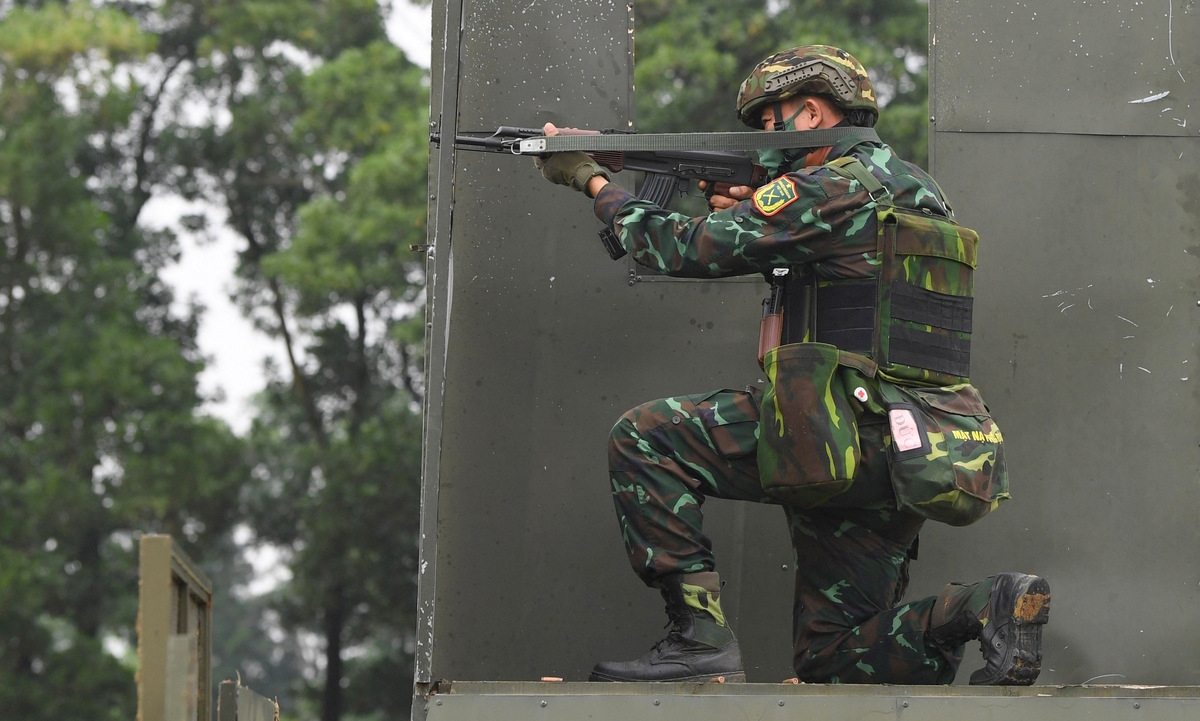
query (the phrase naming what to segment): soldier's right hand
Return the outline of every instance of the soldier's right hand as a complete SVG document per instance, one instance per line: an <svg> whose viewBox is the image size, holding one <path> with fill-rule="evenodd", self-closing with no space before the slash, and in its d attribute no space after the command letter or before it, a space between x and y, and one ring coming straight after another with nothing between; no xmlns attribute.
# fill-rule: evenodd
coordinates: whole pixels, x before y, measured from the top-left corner
<svg viewBox="0 0 1200 721"><path fill-rule="evenodd" d="M727 189L727 195L714 193L708 200L708 206L710 211L717 211L729 208L746 199L750 198L753 193L754 189L748 186L732 186ZM706 181L701 181L699 185L701 189L706 189Z"/></svg>

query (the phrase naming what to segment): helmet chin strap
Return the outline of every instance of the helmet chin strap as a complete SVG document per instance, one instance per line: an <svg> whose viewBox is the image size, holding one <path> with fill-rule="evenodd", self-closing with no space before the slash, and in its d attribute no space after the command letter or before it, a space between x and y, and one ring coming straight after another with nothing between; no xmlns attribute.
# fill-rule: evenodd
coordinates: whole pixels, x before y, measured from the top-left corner
<svg viewBox="0 0 1200 721"><path fill-rule="evenodd" d="M776 131L780 131L784 130L785 121L782 114L782 103L776 102L771 105L774 120L772 130Z"/></svg>
<svg viewBox="0 0 1200 721"><path fill-rule="evenodd" d="M782 102L774 102L771 107L774 120L772 128L773 131L781 131L788 130L787 124L793 122L803 110L803 105L792 114L792 116L785 119L783 116L783 107ZM792 130L796 129L793 124Z"/></svg>
<svg viewBox="0 0 1200 721"><path fill-rule="evenodd" d="M803 110L803 105L790 117L785 119L783 116L783 107L782 102L775 102L771 106L774 121L772 127L772 131L786 131L788 123L793 123L793 129L795 129L793 121ZM804 156L808 151L807 149L784 149L783 154L785 166L782 172L787 172L788 168L799 158Z"/></svg>

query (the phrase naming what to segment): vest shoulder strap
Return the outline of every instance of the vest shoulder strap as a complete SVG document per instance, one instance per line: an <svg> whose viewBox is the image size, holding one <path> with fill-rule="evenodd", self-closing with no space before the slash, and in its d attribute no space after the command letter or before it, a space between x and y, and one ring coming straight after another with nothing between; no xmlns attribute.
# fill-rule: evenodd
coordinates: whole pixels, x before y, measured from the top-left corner
<svg viewBox="0 0 1200 721"><path fill-rule="evenodd" d="M867 191L876 203L889 206L893 205L891 193L883 185L857 158L850 156L846 156L829 161L826 165L845 177L858 181Z"/></svg>

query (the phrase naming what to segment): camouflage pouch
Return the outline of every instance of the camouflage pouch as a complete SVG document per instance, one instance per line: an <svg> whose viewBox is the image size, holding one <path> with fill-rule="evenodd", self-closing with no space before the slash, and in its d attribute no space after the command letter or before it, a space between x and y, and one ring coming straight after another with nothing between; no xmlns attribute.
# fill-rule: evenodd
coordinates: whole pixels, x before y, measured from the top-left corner
<svg viewBox="0 0 1200 721"><path fill-rule="evenodd" d="M835 346L819 343L793 343L774 348L766 352L762 363L769 382L762 399L757 458L762 486L766 493L787 503L806 508L813 507L846 490L854 478L861 455L856 415L838 374L839 351Z"/></svg>
<svg viewBox="0 0 1200 721"><path fill-rule="evenodd" d="M1009 497L1007 471L1004 459L1003 438L977 390L969 384L923 388L903 387L884 382L880 384L891 432L887 439L891 479L899 507L932 520L956 526L968 525L980 519Z"/></svg>

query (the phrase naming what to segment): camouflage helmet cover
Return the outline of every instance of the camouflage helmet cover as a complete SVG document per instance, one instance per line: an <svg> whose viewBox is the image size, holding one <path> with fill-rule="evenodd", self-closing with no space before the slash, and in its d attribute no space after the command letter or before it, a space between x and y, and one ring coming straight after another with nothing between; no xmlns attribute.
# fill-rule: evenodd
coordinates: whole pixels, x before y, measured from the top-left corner
<svg viewBox="0 0 1200 721"><path fill-rule="evenodd" d="M748 126L762 129L761 110L764 106L803 94L825 95L843 110L866 110L878 118L878 110L873 89L865 67L846 51L828 45L809 45L778 52L759 63L741 85L737 101L738 118Z"/></svg>

